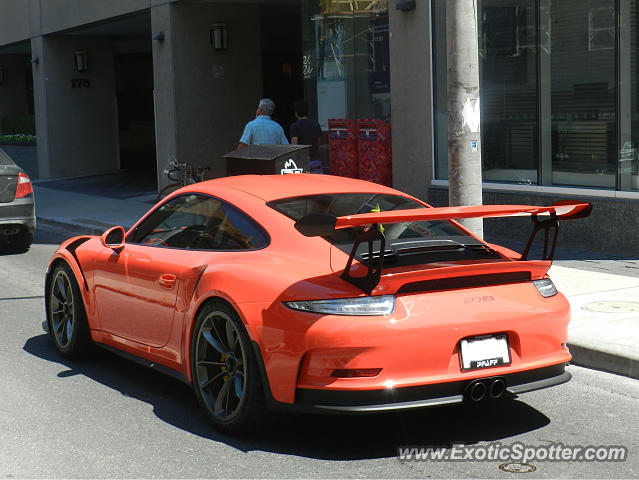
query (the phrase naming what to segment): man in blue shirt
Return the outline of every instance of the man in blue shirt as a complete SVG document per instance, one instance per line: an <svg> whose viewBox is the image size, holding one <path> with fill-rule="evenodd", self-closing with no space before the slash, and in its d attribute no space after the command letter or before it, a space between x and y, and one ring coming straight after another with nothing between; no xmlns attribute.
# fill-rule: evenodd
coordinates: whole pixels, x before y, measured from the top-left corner
<svg viewBox="0 0 639 480"><path fill-rule="evenodd" d="M266 144L289 144L282 127L270 117L275 108L274 102L266 97L260 100L255 119L247 123L237 149L243 148L249 145Z"/></svg>

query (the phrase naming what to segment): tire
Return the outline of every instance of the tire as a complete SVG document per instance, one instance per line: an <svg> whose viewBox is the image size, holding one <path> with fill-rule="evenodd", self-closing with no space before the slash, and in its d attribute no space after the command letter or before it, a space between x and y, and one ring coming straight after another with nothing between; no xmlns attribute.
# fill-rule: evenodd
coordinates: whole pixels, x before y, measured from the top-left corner
<svg viewBox="0 0 639 480"><path fill-rule="evenodd" d="M54 269L47 287L46 297L47 319L55 347L62 356L69 358L80 358L87 353L92 343L90 337L86 313L81 293L74 275L69 266L64 263L60 263Z"/></svg>
<svg viewBox="0 0 639 480"><path fill-rule="evenodd" d="M164 198L183 186L179 183L174 183L168 185L161 189L157 196L154 203L158 203L160 201Z"/></svg>
<svg viewBox="0 0 639 480"><path fill-rule="evenodd" d="M22 253L28 251L33 241L34 236L32 232L23 227L21 228L19 233L8 237L9 247L12 251Z"/></svg>
<svg viewBox="0 0 639 480"><path fill-rule="evenodd" d="M231 434L239 434L257 430L262 426L266 416L266 409L259 371L250 340L243 325L236 312L227 303L217 300L206 303L198 313L191 344L191 365L193 385L197 399L217 430Z"/></svg>

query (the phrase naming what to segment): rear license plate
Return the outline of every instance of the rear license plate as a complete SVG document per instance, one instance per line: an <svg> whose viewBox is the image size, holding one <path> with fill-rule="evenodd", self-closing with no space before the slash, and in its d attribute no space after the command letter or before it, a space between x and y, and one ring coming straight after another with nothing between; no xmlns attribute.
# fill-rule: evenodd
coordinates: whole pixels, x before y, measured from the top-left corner
<svg viewBox="0 0 639 480"><path fill-rule="evenodd" d="M497 334L466 338L461 340L460 345L460 349L462 365L462 370L472 370L507 365L511 363L507 338L506 334Z"/></svg>

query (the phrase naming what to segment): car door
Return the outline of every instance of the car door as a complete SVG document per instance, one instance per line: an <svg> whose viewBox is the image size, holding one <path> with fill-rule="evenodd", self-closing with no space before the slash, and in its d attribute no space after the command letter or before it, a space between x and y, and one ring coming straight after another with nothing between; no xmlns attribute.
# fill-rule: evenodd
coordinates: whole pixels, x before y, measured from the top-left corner
<svg viewBox="0 0 639 480"><path fill-rule="evenodd" d="M215 206L206 205L202 196L191 195L177 197L166 202L142 222L128 238L123 249L116 251L106 247L96 258L93 281L96 304L102 328L106 332L148 345L158 347L166 344L171 332L182 273L190 253L187 249L194 239L198 238L207 220L206 212Z"/></svg>
<svg viewBox="0 0 639 480"><path fill-rule="evenodd" d="M127 244L118 254L108 247L97 256L94 274L94 284L97 309L103 330L114 335L155 347L164 346L168 340L171 332L180 277L183 267L178 257L171 250L141 245Z"/></svg>
<svg viewBox="0 0 639 480"><path fill-rule="evenodd" d="M268 244L268 235L259 225L235 207L209 195L187 194L170 199L153 212L129 234L122 250L118 252L105 247L97 259L93 281L97 307L102 327L107 332L153 346L164 346L170 337L177 304L186 305L191 298L178 298L178 294L189 296L202 269L202 262L212 259L210 252L249 250L262 248Z"/></svg>

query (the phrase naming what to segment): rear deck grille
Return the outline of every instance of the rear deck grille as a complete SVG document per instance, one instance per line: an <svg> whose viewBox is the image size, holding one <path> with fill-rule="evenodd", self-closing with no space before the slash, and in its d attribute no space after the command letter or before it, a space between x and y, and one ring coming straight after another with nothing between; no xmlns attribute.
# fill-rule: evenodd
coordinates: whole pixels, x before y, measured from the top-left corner
<svg viewBox="0 0 639 480"><path fill-rule="evenodd" d="M397 294L402 294L468 288L526 282L532 281L530 272L524 271L520 272L507 272L492 274L471 275L467 276L444 278L407 283L400 287Z"/></svg>
<svg viewBox="0 0 639 480"><path fill-rule="evenodd" d="M387 258L394 256L396 254L392 251L394 250L386 249L384 252L384 257ZM367 260L369 259L369 255L368 251L361 253L360 256L362 259ZM373 254L373 258L379 258L380 251L378 250L377 250L372 252Z"/></svg>

